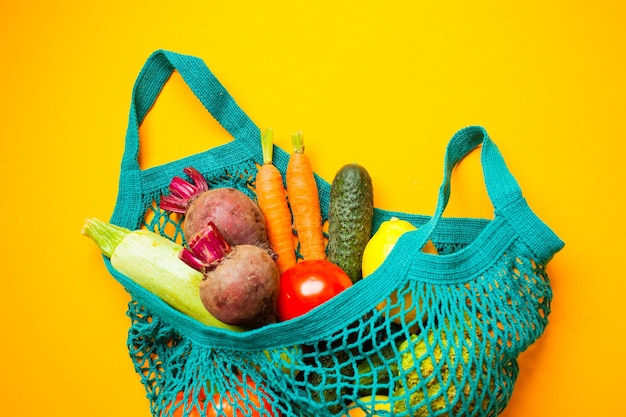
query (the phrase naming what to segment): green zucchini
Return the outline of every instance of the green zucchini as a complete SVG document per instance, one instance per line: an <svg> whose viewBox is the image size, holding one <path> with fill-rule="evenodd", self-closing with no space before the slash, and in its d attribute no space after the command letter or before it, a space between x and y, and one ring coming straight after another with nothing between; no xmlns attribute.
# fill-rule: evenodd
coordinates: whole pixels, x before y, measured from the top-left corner
<svg viewBox="0 0 626 417"><path fill-rule="evenodd" d="M367 170L356 162L343 166L337 173L331 183L328 222L329 220L329 238L327 248L328 259L343 269L354 283L362 278L362 262L363 252L372 234L373 208L373 187L371 178Z"/></svg>
<svg viewBox="0 0 626 417"><path fill-rule="evenodd" d="M124 274L133 281L159 297L174 308L206 325L241 332L243 328L223 323L209 313L202 303L199 293L199 287L203 277L202 273L195 270L179 259L179 253L182 249L182 246L148 230L131 230L99 220L95 218L86 220L81 233L93 240L105 256L110 258L112 266L118 271Z"/></svg>

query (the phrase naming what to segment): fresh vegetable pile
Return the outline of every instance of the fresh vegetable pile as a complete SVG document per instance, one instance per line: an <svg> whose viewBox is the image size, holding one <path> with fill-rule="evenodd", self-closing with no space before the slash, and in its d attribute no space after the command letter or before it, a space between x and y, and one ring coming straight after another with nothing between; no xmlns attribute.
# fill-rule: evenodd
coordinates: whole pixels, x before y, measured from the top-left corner
<svg viewBox="0 0 626 417"><path fill-rule="evenodd" d="M113 268L178 311L207 326L228 332L260 334L258 330L297 320L303 320L381 268L401 236L418 228L409 221L393 217L374 226L374 190L369 172L360 164L348 163L338 170L330 186L329 207L322 207L311 162L305 153L302 133L292 135L293 149L284 175L273 164L273 131L269 128L261 133L263 163L257 166L252 196L229 186L211 188L200 172L190 165L171 179L168 191L159 197L157 210L182 222L181 244L146 229L131 230L95 219L87 219L81 232L96 243ZM208 365L176 365L175 373L195 372L194 388L179 387L176 396L153 404L157 416L238 416L319 415L351 416L398 415L430 416L441 410L453 410L456 415L471 415L468 410L494 409L493 397L485 394L498 388L490 371L498 345L487 339L495 329L472 328L472 322L447 311L437 311L439 294L426 282L391 288L383 301L372 303L365 317L355 317L351 325L323 339L291 346L275 346L242 358L223 359L229 349L211 351ZM144 360L164 369L165 352L137 352L138 369L144 372ZM168 334L165 345L182 349L184 359L194 348ZM453 296L461 306L475 289L460 285ZM437 258L439 250L430 239L421 251ZM158 317L147 319L140 314L131 317L147 326L158 325ZM275 383L271 388L263 382L268 374ZM479 403L472 398L477 390L483 393ZM507 376L512 383L517 372L513 369ZM501 284L485 283L484 295L490 286ZM219 363L229 363L225 369L220 369ZM130 338L129 347L138 344ZM156 393L162 387L153 384ZM214 377L210 384L206 374Z"/></svg>
<svg viewBox="0 0 626 417"><path fill-rule="evenodd" d="M373 206L373 186L368 171L356 163L347 164L339 170L332 184L327 235L324 231L318 192L311 163L304 151L303 135L300 131L292 136L293 151L284 177L272 163L273 129L266 129L261 136L264 160L256 175L256 202L238 189L227 187L211 189L200 173L191 166L183 170L188 179L176 176L171 181L168 194L161 197L160 208L165 211L184 215L183 229L185 245L179 245L153 232L142 230L131 231L96 219L87 219L82 233L91 238L111 260L113 267L178 310L207 325L240 332L257 328L279 321L287 321L305 314L329 300L362 278L363 253L372 234Z"/></svg>
<svg viewBox="0 0 626 417"><path fill-rule="evenodd" d="M304 151L303 135L300 131L292 136L293 150L284 178L272 163L273 129L266 129L261 138L265 161L256 174L256 202L238 189L227 187L210 189L207 182L193 166L183 170L188 179L176 176L171 181L168 194L161 197L160 208L165 211L184 215L183 229L185 245L178 245L159 235L145 230L131 231L94 219L86 221L83 232L99 245L104 255L111 258L112 265L177 309L206 324L233 330L255 329L282 320L289 320L305 313L327 301L362 278L362 256L372 231L373 207L373 190L371 178L365 168L353 162L339 169L331 188L328 238L324 232L318 191L311 163Z"/></svg>
<svg viewBox="0 0 626 417"><path fill-rule="evenodd" d="M304 151L303 135L300 131L292 136L293 151L284 177L272 163L273 129L267 129L261 134L264 162L258 169L255 186L256 202L238 189L227 187L211 189L200 173L191 166L183 170L188 178L172 177L168 194L161 197L160 208L165 211L184 215L183 229L185 245L180 245L149 230L130 230L95 219L87 219L81 232L93 240L116 269L178 310L207 325L239 332L298 317L326 302L362 278L361 259L372 230L373 206L372 180L365 168L354 163L345 166L338 172L331 189L329 232L325 234L317 188L311 163Z"/></svg>

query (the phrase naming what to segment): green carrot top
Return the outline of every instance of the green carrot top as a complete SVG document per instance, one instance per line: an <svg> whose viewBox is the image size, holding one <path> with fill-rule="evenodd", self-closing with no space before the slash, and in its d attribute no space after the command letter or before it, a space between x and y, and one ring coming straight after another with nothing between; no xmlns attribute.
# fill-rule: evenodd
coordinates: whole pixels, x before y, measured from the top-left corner
<svg viewBox="0 0 626 417"><path fill-rule="evenodd" d="M303 132L299 131L292 135L292 140L293 152L298 153L304 153L304 145Z"/></svg>
<svg viewBox="0 0 626 417"><path fill-rule="evenodd" d="M264 164L269 164L273 163L273 128L268 128L261 132L261 137L263 160Z"/></svg>

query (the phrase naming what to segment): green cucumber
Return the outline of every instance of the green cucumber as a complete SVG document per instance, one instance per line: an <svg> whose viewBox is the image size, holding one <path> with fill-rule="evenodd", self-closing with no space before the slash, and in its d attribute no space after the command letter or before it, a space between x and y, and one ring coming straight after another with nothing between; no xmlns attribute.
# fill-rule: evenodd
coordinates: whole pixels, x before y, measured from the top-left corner
<svg viewBox="0 0 626 417"><path fill-rule="evenodd" d="M354 283L362 278L362 262L363 252L372 234L373 208L373 189L371 177L366 169L357 163L353 163L343 166L337 173L330 187L330 200L328 220L329 224L329 238L327 248L328 260L341 267Z"/></svg>

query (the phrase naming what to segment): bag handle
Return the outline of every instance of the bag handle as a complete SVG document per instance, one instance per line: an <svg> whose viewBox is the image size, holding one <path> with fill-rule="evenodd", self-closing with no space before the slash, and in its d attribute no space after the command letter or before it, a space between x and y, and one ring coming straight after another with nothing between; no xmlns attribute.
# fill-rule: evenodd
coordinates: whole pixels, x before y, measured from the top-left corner
<svg viewBox="0 0 626 417"><path fill-rule="evenodd" d="M208 68L202 59L165 50L158 50L150 55L138 76L133 88L128 127L125 140L125 149L122 161L122 170L139 170L139 127L172 74L176 70L203 105L218 122L235 140L240 142L248 150L255 161L262 161L262 152L259 138L260 130L238 105L225 88Z"/></svg>
<svg viewBox="0 0 626 417"><path fill-rule="evenodd" d="M499 150L484 128L479 126L469 126L457 132L450 141L446 150L444 165L444 179L440 188L438 206L435 215L440 217L447 205L449 200L452 171L461 161L475 149L482 144L481 159L484 179L488 194L496 212L523 197L518 183L509 170Z"/></svg>
<svg viewBox="0 0 626 417"><path fill-rule="evenodd" d="M424 246L435 229L447 206L450 195L452 172L457 165L478 146L482 145L481 156L482 171L488 194L496 212L505 210L508 206L524 200L518 183L509 170L496 144L492 141L484 128L479 126L469 126L458 131L450 140L447 147L444 160L444 174L442 183L439 189L438 201L434 214L428 222L415 232L414 240L420 249Z"/></svg>

